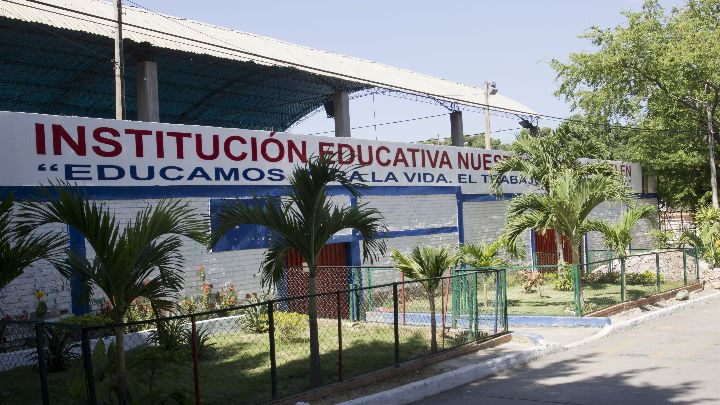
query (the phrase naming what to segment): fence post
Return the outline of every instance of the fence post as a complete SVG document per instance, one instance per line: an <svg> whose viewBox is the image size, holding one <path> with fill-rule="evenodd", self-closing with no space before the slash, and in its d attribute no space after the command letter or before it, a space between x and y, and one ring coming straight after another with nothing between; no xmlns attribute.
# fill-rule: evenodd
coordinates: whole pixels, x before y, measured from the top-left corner
<svg viewBox="0 0 720 405"><path fill-rule="evenodd" d="M696 282L700 282L701 277L700 276L699 263L699 259L698 248L696 247L694 247L694 251L696 276Z"/></svg>
<svg viewBox="0 0 720 405"><path fill-rule="evenodd" d="M583 314L581 301L580 278L579 270L577 264L573 264L573 268L572 273L574 288L574 300L576 316L582 316Z"/></svg>
<svg viewBox="0 0 720 405"><path fill-rule="evenodd" d="M625 258L623 255L620 259L621 263L621 280L620 278L621 285L621 302L625 302L626 298L625 283Z"/></svg>
<svg viewBox="0 0 720 405"><path fill-rule="evenodd" d="M399 334L399 318L398 314L399 310L398 301L398 287L397 282L393 282L393 304L394 312L393 310L394 332L394 356L395 366L398 367L400 362Z"/></svg>
<svg viewBox="0 0 720 405"><path fill-rule="evenodd" d="M268 323L269 329L268 328L269 342L270 365L271 387L271 398L276 399L278 395L277 390L277 378L276 359L275 336L274 338L275 328L274 319L273 302L269 301L267 304L268 319Z"/></svg>
<svg viewBox="0 0 720 405"><path fill-rule="evenodd" d="M503 304L504 322L505 332L509 332L509 320L508 313L507 290L507 269L502 269L501 272L502 277L503 295Z"/></svg>
<svg viewBox="0 0 720 405"><path fill-rule="evenodd" d="M661 291L660 264L659 252L655 252L656 272L656 284L658 294Z"/></svg>
<svg viewBox="0 0 720 405"><path fill-rule="evenodd" d="M686 249L684 248L682 248L683 256L683 275L684 285L687 286L688 282L687 276Z"/></svg>
<svg viewBox="0 0 720 405"><path fill-rule="evenodd" d="M367 291L368 299L367 310L370 311L374 311L373 292L373 288L369 288ZM372 272L372 268L368 268L367 275L367 285L368 287L372 287L372 278L371 276Z"/></svg>
<svg viewBox="0 0 720 405"><path fill-rule="evenodd" d="M473 296L472 303L474 311L473 321L474 319L473 331L476 341L478 337L478 329L479 315L477 294L478 292L477 286L478 280L478 273L475 271L474 276Z"/></svg>
<svg viewBox="0 0 720 405"><path fill-rule="evenodd" d="M495 284L495 298L494 329L494 334L498 334L498 326L499 306L499 300L501 295L500 290L501 286L500 279L500 270L498 269L495 274L496 283Z"/></svg>
<svg viewBox="0 0 720 405"><path fill-rule="evenodd" d="M401 273L402 291L402 310L403 316L402 314L403 321L403 325L406 325L406 312L405 291L405 279L404 273Z"/></svg>
<svg viewBox="0 0 720 405"><path fill-rule="evenodd" d="M445 328L447 309L445 291L445 286L444 279L441 278L441 302L443 315L442 316L441 331L442 329L441 338L441 342L442 350L444 350L445 336Z"/></svg>
<svg viewBox="0 0 720 405"><path fill-rule="evenodd" d="M87 328L81 328L81 351L83 359L83 364L86 383L86 395L89 403L93 405L97 404L97 400L95 391L94 376L91 354L90 343ZM115 350L122 350L124 349L119 347Z"/></svg>
<svg viewBox="0 0 720 405"><path fill-rule="evenodd" d="M194 315L191 318L191 345L193 368L194 389L195 403L197 405L201 404L200 384L199 373L199 366L197 342L197 336L196 319Z"/></svg>
<svg viewBox="0 0 720 405"><path fill-rule="evenodd" d="M44 339L45 335L44 330L44 322L37 322L35 325L37 358L41 389L41 393L42 403L45 405L49 405L49 397L47 377L47 366L45 356L45 346Z"/></svg>
<svg viewBox="0 0 720 405"><path fill-rule="evenodd" d="M342 335L341 314L340 309L341 311L340 301L341 303L341 296L340 291L336 291L337 313L337 321L338 343L338 367L339 381L343 381L343 372L342 349Z"/></svg>

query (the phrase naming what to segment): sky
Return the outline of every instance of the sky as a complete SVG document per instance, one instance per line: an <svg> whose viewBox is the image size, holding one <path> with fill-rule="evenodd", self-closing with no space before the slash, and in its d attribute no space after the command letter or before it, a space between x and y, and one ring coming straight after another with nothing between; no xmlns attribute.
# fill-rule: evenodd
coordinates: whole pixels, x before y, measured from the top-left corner
<svg viewBox="0 0 720 405"><path fill-rule="evenodd" d="M486 80L496 82L500 93L516 100L542 114L565 117L571 114L569 104L553 95L558 85L548 62L553 59L567 61L569 53L592 50L591 43L577 37L593 25L606 28L623 23L622 10L640 10L643 2L639 0L523 0L484 1L368 0L351 2L320 0L239 1L235 0L133 0L126 5L134 3L154 11L274 38L319 49L367 59L478 87ZM379 95L351 99L350 114L352 127L371 126L352 130L352 137L393 141L412 142L438 137L448 137L450 132L449 115L390 125L377 124L447 113L445 107ZM313 134L334 130L333 120L321 111L292 127L290 133ZM491 133L505 142L511 141L519 128L517 119L491 116ZM484 132L484 116L476 112L464 112L464 133L473 134ZM665 0L660 3L669 8L680 2L673 0ZM539 125L555 127L556 121L541 120Z"/></svg>

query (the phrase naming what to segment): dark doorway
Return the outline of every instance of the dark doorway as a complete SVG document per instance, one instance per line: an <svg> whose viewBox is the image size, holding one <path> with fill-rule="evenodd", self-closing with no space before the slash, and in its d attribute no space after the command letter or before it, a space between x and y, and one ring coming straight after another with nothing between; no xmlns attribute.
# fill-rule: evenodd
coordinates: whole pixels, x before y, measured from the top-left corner
<svg viewBox="0 0 720 405"><path fill-rule="evenodd" d="M318 258L317 291L319 293L349 289L349 243L336 243L324 245ZM287 297L308 295L308 268L303 266L303 259L298 251L290 251L285 258ZM333 294L318 297L318 316L322 318L337 318L337 295ZM290 300L287 308L292 312L307 313L308 299ZM340 299L340 314L344 319L349 317L348 293L342 293Z"/></svg>
<svg viewBox="0 0 720 405"><path fill-rule="evenodd" d="M535 264L539 266L546 265L556 265L558 262L558 255L555 238L555 229L550 229L542 233L537 231L533 232L535 251L533 252L535 256ZM572 254L569 241L563 236L561 238L563 246L563 258L566 263L572 264Z"/></svg>

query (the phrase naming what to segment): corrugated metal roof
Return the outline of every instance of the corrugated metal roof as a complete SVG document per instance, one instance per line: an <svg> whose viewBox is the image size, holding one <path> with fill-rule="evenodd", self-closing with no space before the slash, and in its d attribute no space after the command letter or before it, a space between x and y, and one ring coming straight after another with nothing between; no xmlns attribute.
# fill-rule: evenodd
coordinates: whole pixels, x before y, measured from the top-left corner
<svg viewBox="0 0 720 405"><path fill-rule="evenodd" d="M133 7L124 7L124 38L140 43L147 42L156 47L211 56L238 61L251 61L261 64L294 68L319 75L352 82L430 96L434 98L465 105L484 106L484 97L481 89L375 62L310 48L258 35L236 31L199 22L156 13ZM112 38L115 31L114 20L114 4L96 0L54 0L50 1L20 0L3 0L0 4L0 17L30 22ZM534 111L518 102L498 94L490 97L489 105L498 109L530 115L536 115Z"/></svg>

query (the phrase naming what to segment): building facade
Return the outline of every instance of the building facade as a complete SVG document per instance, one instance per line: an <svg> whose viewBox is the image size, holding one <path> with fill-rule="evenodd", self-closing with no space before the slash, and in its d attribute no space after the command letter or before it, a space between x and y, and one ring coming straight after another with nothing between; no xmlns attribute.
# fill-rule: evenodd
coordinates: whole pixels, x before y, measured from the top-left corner
<svg viewBox="0 0 720 405"><path fill-rule="evenodd" d="M489 187L492 164L508 155L503 151L294 135L262 131L0 112L0 126L4 128L0 164L0 184L21 198L31 195L36 185L61 180L83 188L90 198L100 201L122 222L132 221L138 211L165 198L180 198L187 201L201 215L212 217L228 200L266 195L281 198L285 191L286 177L294 168L313 156L332 153L344 164L362 166L350 172L351 178L369 185L361 198L352 197L339 186L329 187L332 198L339 204L366 204L381 211L387 223L386 242L388 249L407 251L416 245L455 245L466 242L493 242L502 233L508 204L513 195L534 190L533 184L512 173L503 179L503 196L495 196ZM186 241L182 252L185 259L185 295L197 295L204 281L219 287L235 285L241 297L260 290L259 267L268 239L264 229L245 225L231 232L211 251L196 242ZM6 315L17 315L34 310L36 290L45 290L51 313L69 312L71 308L71 286L47 262L39 262L0 292L0 306ZM347 229L330 240L336 253L327 265L344 266L363 266L359 236ZM624 162L612 162L624 176L641 202L657 205L653 181L644 178L640 165ZM610 220L618 218L627 207L617 203L605 203L593 212L594 216ZM523 239L528 261L537 250L538 236L529 230ZM73 230L68 231L71 246L92 256L92 250ZM643 223L636 231L632 248L650 248ZM598 235L587 235L585 250L603 248ZM387 255L372 265L389 265L390 261ZM95 291L93 304L97 306L103 297Z"/></svg>

